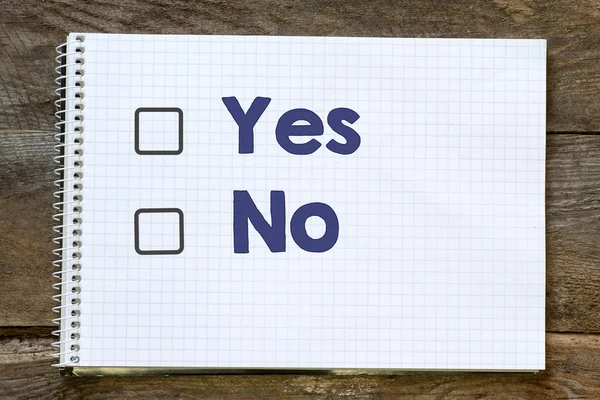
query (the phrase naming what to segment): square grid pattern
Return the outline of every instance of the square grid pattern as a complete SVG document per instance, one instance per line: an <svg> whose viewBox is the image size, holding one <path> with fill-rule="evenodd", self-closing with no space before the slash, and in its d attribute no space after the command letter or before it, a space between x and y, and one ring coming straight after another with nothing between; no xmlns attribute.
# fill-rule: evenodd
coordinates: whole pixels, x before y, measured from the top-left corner
<svg viewBox="0 0 600 400"><path fill-rule="evenodd" d="M544 224L546 45L540 40L412 39L116 35L86 34L85 137L80 358L82 366L373 368L535 370L544 368L545 229ZM233 254L233 190L246 190L269 222L270 190L285 191L287 252L272 253L250 225L249 254ZM185 247L180 254L140 255L134 247L134 214L138 209L179 208L185 217ZM180 108L183 114L183 142L180 154L139 155L135 150L135 111L144 108ZM307 253L292 241L289 224L293 211L310 202L324 202L336 211L340 227L338 242L325 253ZM292 108L312 109L324 122L325 134L314 138L323 144L313 155L292 156L278 145L274 130L281 115ZM254 128L254 154L238 154L238 127L220 98L235 95L245 112L257 95L272 100ZM347 106L361 116L351 127L361 135L360 149L349 155L334 154L324 146L331 139L344 142L326 123L329 110ZM163 112L149 125L143 122L144 148L176 148L174 120ZM144 230L144 245L175 246L176 219L164 218ZM325 230L323 224L311 219L308 232L316 237Z"/></svg>

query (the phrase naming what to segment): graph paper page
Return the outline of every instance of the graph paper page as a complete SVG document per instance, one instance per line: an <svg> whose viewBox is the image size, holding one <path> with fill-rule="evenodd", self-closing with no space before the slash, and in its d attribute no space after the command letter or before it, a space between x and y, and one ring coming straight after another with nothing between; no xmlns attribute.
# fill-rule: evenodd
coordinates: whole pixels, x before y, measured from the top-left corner
<svg viewBox="0 0 600 400"><path fill-rule="evenodd" d="M518 40L119 35L85 34L84 124L80 366L106 366L252 368L394 368L417 369L536 370L544 369L545 224L544 220L546 43L542 40Z"/></svg>

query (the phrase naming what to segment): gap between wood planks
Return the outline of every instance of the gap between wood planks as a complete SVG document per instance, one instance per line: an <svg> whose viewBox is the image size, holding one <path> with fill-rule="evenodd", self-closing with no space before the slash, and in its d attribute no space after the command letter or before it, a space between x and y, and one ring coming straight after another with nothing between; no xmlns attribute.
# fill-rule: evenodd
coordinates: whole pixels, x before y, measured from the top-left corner
<svg viewBox="0 0 600 400"><path fill-rule="evenodd" d="M41 338L43 337L54 338L51 334L58 326L2 326L0 329L0 340L7 338L30 337L37 337ZM548 334L587 335L597 336L600 344L600 333L569 331L544 331Z"/></svg>
<svg viewBox="0 0 600 400"><path fill-rule="evenodd" d="M21 336L13 333L6 335L5 332L8 328L0 328L0 364L7 364L37 360L41 358L51 358L51 354L55 350L49 344L54 341L54 336L50 335L48 327L28 327ZM600 334L589 334L566 332L560 333L546 332L546 347L583 347L591 349L600 349Z"/></svg>

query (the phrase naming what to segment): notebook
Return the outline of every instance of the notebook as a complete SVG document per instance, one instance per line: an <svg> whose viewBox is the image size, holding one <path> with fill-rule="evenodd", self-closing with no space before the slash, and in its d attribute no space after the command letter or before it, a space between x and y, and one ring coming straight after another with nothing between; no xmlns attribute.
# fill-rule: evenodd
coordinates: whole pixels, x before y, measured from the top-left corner
<svg viewBox="0 0 600 400"><path fill-rule="evenodd" d="M544 217L546 42L542 40L138 35L72 33L58 51L56 214L57 366L76 373L281 371L388 372L408 370L479 371L535 371L544 369L545 293L545 221Z"/></svg>

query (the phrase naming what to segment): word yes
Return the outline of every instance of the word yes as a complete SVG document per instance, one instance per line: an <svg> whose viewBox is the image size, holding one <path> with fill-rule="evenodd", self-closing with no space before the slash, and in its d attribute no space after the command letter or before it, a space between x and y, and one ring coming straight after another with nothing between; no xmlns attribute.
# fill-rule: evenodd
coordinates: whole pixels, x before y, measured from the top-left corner
<svg viewBox="0 0 600 400"><path fill-rule="evenodd" d="M296 108L286 112L280 117L275 130L276 139L280 146L288 152L295 155L306 155L311 154L318 150L322 144L313 138L306 143L296 144L289 139L293 136L321 136L324 132L324 126L320 117L310 109ZM240 154L254 154L254 127L272 100L267 97L256 97L247 112L244 112L236 97L223 97L222 100L231 115L239 127L239 141L238 150ZM342 122L346 121L351 124L359 120L359 114L348 108L336 108L329 112L327 118L328 126L345 139L346 143L341 143L332 139L325 146L331 151L338 154L348 155L353 153L359 148L361 141L360 137L356 131ZM298 121L304 121L309 124L295 125Z"/></svg>

